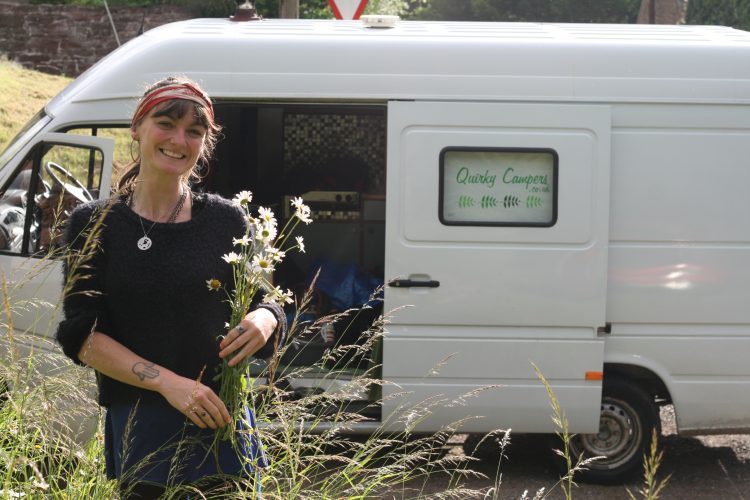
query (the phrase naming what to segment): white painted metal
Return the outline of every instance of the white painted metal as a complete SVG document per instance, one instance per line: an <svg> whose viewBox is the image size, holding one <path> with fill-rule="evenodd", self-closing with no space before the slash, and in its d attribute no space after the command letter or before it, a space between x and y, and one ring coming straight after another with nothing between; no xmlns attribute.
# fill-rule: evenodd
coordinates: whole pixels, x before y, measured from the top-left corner
<svg viewBox="0 0 750 500"><path fill-rule="evenodd" d="M463 23L401 22L393 29L373 30L356 21L266 20L262 22L236 23L219 19L200 19L165 25L137 37L90 69L47 107L54 116L73 111L65 121L81 120L86 109L103 114L100 119L127 115L145 84L168 74L185 73L200 81L215 98L364 100L369 99L464 100L618 102L701 102L750 103L750 33L722 27L678 26L612 26L523 23ZM93 109L78 105L94 103Z"/></svg>
<svg viewBox="0 0 750 500"><path fill-rule="evenodd" d="M577 409L591 417L576 420L577 431L591 432L597 430L601 383L584 381L585 371L602 371L604 341L596 336L596 329L605 322L609 203L609 110L607 106L409 102L394 102L389 104L385 279L397 277L441 282L438 288L387 288L385 310L404 308L394 315L384 346L383 378L413 392L408 401L415 403L439 393L473 390L479 384L505 383L512 380L519 388L540 386L531 364L536 363L553 384L575 384L581 391L571 391L566 411ZM551 227L511 227L445 226L438 221L439 157L444 147L484 148L550 148L559 155L558 221ZM485 416L484 425L509 426L519 431L540 431L540 427L530 428L529 408L547 414L548 400L542 397L532 403L503 405ZM443 425L464 416L465 408L443 409L423 426ZM423 384L430 368L448 355L455 356L436 372L441 383ZM385 410L395 410L403 401L386 398ZM492 333L502 328L508 337L502 339ZM385 387L386 395L398 389ZM436 329L448 336L436 336Z"/></svg>
<svg viewBox="0 0 750 500"><path fill-rule="evenodd" d="M746 168L750 129L750 114L747 107L706 105L665 106L653 105L618 106L613 112L613 148L610 249L607 318L613 325L611 338L607 339L605 357L608 361L649 368L665 382L675 406L680 432L726 432L750 427L750 366L746 359L750 341L750 225L746 221L750 208L746 187L750 182L750 169Z"/></svg>

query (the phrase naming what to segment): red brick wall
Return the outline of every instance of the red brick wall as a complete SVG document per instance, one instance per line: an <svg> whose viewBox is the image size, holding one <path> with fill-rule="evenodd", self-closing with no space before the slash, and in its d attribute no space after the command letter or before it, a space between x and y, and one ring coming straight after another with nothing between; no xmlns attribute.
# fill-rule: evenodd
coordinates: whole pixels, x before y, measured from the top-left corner
<svg viewBox="0 0 750 500"><path fill-rule="evenodd" d="M104 6L92 7L50 5L34 5L0 0L0 54L26 67L50 73L77 76L118 46ZM169 5L152 7L109 7L121 44L136 36L142 22L144 31L163 24L193 17L185 8Z"/></svg>

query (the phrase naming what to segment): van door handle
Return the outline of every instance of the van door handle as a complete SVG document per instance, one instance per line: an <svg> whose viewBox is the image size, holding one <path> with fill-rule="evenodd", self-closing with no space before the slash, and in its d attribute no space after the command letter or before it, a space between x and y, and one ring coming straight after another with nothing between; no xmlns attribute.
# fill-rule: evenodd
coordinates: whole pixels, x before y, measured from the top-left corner
<svg viewBox="0 0 750 500"><path fill-rule="evenodd" d="M391 287L403 288L408 287L422 287L435 288L440 286L440 282L436 280L424 280L398 279L394 279L388 282L388 284Z"/></svg>

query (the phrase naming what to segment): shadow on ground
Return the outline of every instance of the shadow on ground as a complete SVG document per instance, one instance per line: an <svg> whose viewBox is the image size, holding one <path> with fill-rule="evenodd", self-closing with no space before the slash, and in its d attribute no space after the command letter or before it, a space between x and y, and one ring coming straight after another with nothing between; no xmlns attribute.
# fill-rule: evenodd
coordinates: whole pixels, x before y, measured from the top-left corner
<svg viewBox="0 0 750 500"><path fill-rule="evenodd" d="M664 460L659 477L672 476L668 486L660 498L700 500L731 499L750 500L750 435L732 435L689 437L676 435L667 413L664 424L664 432L660 440L660 447L664 452ZM507 499L520 498L524 490L528 490L530 498L540 488L544 487L548 490L555 485L559 475L551 449L559 444L551 436L529 435L513 435L505 458L498 469L498 461L496 457L484 459L474 464L474 469L493 479L498 471L503 475L499 495L494 498ZM574 489L573 499L629 499L628 488L637 499L643 497L636 491L642 487L642 479L638 477L621 486L608 486L580 484ZM411 485L424 493L439 492L447 484L447 478L434 476L425 484ZM487 489L493 485L492 479L467 479L464 484L473 489ZM459 437L445 448L446 453L463 453ZM556 489L546 498L553 499L565 498L560 490Z"/></svg>

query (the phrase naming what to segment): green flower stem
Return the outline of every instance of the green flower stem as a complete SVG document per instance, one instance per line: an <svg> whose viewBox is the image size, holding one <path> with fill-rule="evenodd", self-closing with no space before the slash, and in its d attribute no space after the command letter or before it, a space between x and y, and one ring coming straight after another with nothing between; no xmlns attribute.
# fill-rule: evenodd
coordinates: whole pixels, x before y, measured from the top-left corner
<svg viewBox="0 0 750 500"><path fill-rule="evenodd" d="M252 232L252 224L249 224L245 232L245 239L249 244L240 245L239 258L231 261L234 286L228 294L227 299L231 307L229 330L238 325L249 311L254 297L261 291L274 289L264 273L251 268L254 255L267 251L266 244L270 247L271 243L258 240ZM235 441L235 431L238 421L244 417L244 410L246 405L254 402L253 388L249 381L249 359L244 359L235 366L229 366L231 356L223 360L218 377L220 381L219 397L226 405L233 422L217 432L217 439ZM300 221L299 217L293 216L288 220L275 242L280 250ZM248 220L251 220L248 203L240 203Z"/></svg>

